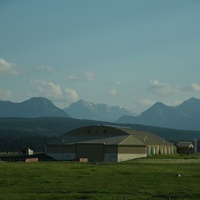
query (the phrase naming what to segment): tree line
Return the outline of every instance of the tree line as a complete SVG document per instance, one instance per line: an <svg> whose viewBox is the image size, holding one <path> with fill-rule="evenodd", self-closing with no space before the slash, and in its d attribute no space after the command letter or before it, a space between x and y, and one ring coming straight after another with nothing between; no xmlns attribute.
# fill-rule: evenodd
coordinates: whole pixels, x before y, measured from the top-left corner
<svg viewBox="0 0 200 200"><path fill-rule="evenodd" d="M8 152L6 153L13 152L20 152L18 151L22 148L29 148L33 150L35 152L45 152L45 145L51 141L57 138L57 136L52 136L34 135L27 135L23 134L15 135L8 134L4 135L0 135L0 152Z"/></svg>

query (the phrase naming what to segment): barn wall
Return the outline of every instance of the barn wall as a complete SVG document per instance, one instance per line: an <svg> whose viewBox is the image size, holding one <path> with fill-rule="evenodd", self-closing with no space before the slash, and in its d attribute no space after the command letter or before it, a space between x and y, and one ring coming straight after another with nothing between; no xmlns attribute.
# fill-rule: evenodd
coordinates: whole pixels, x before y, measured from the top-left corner
<svg viewBox="0 0 200 200"><path fill-rule="evenodd" d="M57 160L71 160L75 159L76 155L75 157L75 145L47 145L46 147L46 151L47 155L51 156L52 157Z"/></svg>
<svg viewBox="0 0 200 200"><path fill-rule="evenodd" d="M118 149L117 145L105 145L104 148L104 152L110 154L108 153L112 154L116 154L118 150Z"/></svg>
<svg viewBox="0 0 200 200"><path fill-rule="evenodd" d="M84 158L88 158L89 161L104 161L104 145L102 144L76 144L76 157L77 159Z"/></svg>
<svg viewBox="0 0 200 200"><path fill-rule="evenodd" d="M118 146L118 156L117 161L119 162L133 159L137 158L146 157L146 150L145 146L135 146L127 145L121 146L122 145Z"/></svg>
<svg viewBox="0 0 200 200"><path fill-rule="evenodd" d="M74 153L47 153L47 155L52 157L56 160L69 161L74 160L76 157Z"/></svg>
<svg viewBox="0 0 200 200"><path fill-rule="evenodd" d="M148 145L146 149L147 149L147 156L150 156L156 154L176 154L176 147L174 146L168 146L160 145L162 146L156 145Z"/></svg>
<svg viewBox="0 0 200 200"><path fill-rule="evenodd" d="M121 145L119 146L118 147L118 154L144 154L146 153L145 148L145 146L139 146L125 145Z"/></svg>
<svg viewBox="0 0 200 200"><path fill-rule="evenodd" d="M118 155L113 153L114 154L105 153L104 156L104 161L107 162L117 162L118 160Z"/></svg>
<svg viewBox="0 0 200 200"><path fill-rule="evenodd" d="M139 158L146 157L146 154L118 154L117 162L125 161L134 159Z"/></svg>
<svg viewBox="0 0 200 200"><path fill-rule="evenodd" d="M117 162L117 157L118 159L117 152L118 150L117 145L105 145L104 148L104 161L107 162Z"/></svg>

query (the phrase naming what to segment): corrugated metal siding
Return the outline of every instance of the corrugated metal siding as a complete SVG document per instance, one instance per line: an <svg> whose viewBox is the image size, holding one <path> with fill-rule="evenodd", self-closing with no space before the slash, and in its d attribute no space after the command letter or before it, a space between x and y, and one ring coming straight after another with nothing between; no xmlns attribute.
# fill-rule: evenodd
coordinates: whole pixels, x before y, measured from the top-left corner
<svg viewBox="0 0 200 200"><path fill-rule="evenodd" d="M76 144L76 158L80 159L81 158L88 158L89 161L104 161L104 145L102 144Z"/></svg>
<svg viewBox="0 0 200 200"><path fill-rule="evenodd" d="M128 145L130 146L125 145L127 146L120 146L122 145L118 146L118 153L121 154L144 154L146 153L146 149L145 146L134 146Z"/></svg>
<svg viewBox="0 0 200 200"><path fill-rule="evenodd" d="M47 153L52 154L57 159L65 159L74 158L72 159L88 158L89 161L116 161L128 159L132 159L138 157L143 157L148 155L157 154L166 154L175 153L176 149L174 145L163 139L153 134L147 132L135 130L128 128L122 128L100 125L91 126L79 128L71 131L67 133L51 143L47 144Z"/></svg>
<svg viewBox="0 0 200 200"><path fill-rule="evenodd" d="M110 154L117 154L118 148L118 146L116 145L105 145L104 148L104 152Z"/></svg>
<svg viewBox="0 0 200 200"><path fill-rule="evenodd" d="M75 153L75 145L47 145L46 148L48 153L56 153L54 152L59 153Z"/></svg>

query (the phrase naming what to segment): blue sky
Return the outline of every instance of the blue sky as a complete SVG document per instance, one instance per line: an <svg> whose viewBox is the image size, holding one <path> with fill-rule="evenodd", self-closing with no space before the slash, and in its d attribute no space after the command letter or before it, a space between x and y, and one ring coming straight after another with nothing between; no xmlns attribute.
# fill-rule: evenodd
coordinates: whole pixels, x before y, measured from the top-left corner
<svg viewBox="0 0 200 200"><path fill-rule="evenodd" d="M63 108L80 99L95 103L105 103L111 105L120 105L136 113L142 112L158 101L174 106L191 97L200 98L200 0L87 0L0 0L0 100L7 100L15 102L20 102L35 96L41 96L50 99L58 107Z"/></svg>

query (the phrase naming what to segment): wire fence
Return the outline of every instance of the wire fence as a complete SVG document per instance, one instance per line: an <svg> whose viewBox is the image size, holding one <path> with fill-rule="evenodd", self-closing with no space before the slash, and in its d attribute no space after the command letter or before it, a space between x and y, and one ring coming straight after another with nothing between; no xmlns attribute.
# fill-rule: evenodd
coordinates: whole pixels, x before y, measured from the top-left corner
<svg viewBox="0 0 200 200"><path fill-rule="evenodd" d="M134 161L137 163L200 163L200 159L138 159Z"/></svg>

